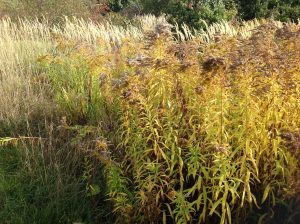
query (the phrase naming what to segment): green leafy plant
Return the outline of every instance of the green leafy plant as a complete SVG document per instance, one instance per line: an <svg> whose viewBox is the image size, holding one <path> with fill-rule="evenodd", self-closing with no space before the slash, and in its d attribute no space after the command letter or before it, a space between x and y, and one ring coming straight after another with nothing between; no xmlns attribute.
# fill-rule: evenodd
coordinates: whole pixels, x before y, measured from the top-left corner
<svg viewBox="0 0 300 224"><path fill-rule="evenodd" d="M290 0L286 1L278 0L274 0L260 1L254 0L250 1L240 0L235 1L238 3L239 7L239 13L241 18L246 19L261 18L272 17L279 20L284 21L297 21L299 17L300 7L300 2L297 0Z"/></svg>
<svg viewBox="0 0 300 224"><path fill-rule="evenodd" d="M205 26L203 21L210 24L224 20L230 20L234 18L237 13L234 1L230 0L213 1L209 0L199 0L195 1L183 0L169 0L165 1L155 0L134 1L139 7L142 12L147 13L152 13L158 15L163 13L169 16L169 21L173 23L186 24L197 29L204 28Z"/></svg>
<svg viewBox="0 0 300 224"><path fill-rule="evenodd" d="M298 94L298 70L291 70L281 75L287 68L279 65L283 59L278 59L277 54L284 55L289 51L289 64L298 64L297 27L285 32L272 23L266 23L258 28L251 38L243 40L224 37L204 48L205 55L198 58L197 53L201 39L188 43L174 43L167 26L157 26L156 30L145 34L146 39L145 43L126 43L118 48L113 57L117 70L112 70L109 76L113 82L106 81L101 87L101 92L109 102L112 96L118 100L120 112L118 135L114 142L119 143L117 149L112 151L112 161L106 165L108 182L108 191L115 208L116 215L126 222L143 222L188 223L199 222L236 223L252 219L256 220L273 219L267 212L258 217L250 217L251 212L259 211L261 207L275 209L280 200L289 202L291 194L298 198L299 192L293 190L292 186L298 185L296 172L298 153L293 153L283 137L287 133L292 134L299 126L299 119L295 112L299 110L297 102ZM118 77L120 69L128 75ZM271 66L277 67L276 73L269 70ZM277 51L268 52L274 47L275 38ZM252 49L256 49L257 54L253 58ZM235 52L243 52L243 59Z"/></svg>

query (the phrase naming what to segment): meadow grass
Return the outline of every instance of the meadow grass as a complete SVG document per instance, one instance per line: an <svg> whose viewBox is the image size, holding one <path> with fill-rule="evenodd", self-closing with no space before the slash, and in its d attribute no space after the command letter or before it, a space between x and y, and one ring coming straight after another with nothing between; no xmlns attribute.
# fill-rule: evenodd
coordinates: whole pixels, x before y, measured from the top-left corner
<svg viewBox="0 0 300 224"><path fill-rule="evenodd" d="M0 149L0 190L1 202L0 217L1 223L59 223L86 222L90 223L92 210L88 208L90 204L89 198L84 195L85 185L84 181L77 177L75 173L65 173L66 166L62 163L56 164L50 164L44 161L46 159L38 147L31 148L17 146L19 147L6 147Z"/></svg>
<svg viewBox="0 0 300 224"><path fill-rule="evenodd" d="M44 117L49 115L55 106L49 98L50 95L47 81L40 70L37 63L37 58L44 55L48 52L54 51L56 46L61 38L66 38L73 42L84 43L93 46L99 41L103 44L103 48L111 49L111 44L118 43L127 38L141 39L143 35L143 29L151 29L157 21L163 20L163 18L156 18L151 15L137 18L139 27L131 25L124 27L117 26L107 22L100 24L80 19L65 17L63 25L50 25L46 19L41 21L35 20L19 19L19 22L13 22L8 18L1 19L0 24L0 45L1 49L0 56L0 101L1 105L0 114L0 120L1 124L0 133L5 131L10 128L5 128L7 125L18 126L20 122L25 123L29 120L31 115L36 116L43 114Z"/></svg>
<svg viewBox="0 0 300 224"><path fill-rule="evenodd" d="M139 26L120 27L108 22L101 24L74 18L65 17L63 25L50 25L47 20L33 20L21 19L17 22L13 22L8 18L1 19L0 24L0 82L0 150L1 156L0 169L1 177L0 184L1 206L0 219L1 223L71 223L76 222L81 223L111 223L113 218L106 200L105 184L100 183L102 189L95 194L90 188L93 184L93 178L97 179L97 183L101 178L101 164L91 159L76 145L76 139L81 140L82 133L78 134L75 130L70 130L71 133L66 133L66 139L61 142L58 137L61 133L57 128L62 114L57 108L49 81L38 61L42 56L55 52L61 41L67 39L74 43L84 43L93 48L100 42L104 44L101 48L110 49L112 44L121 43L125 38L142 39L142 29L150 29L158 19L152 16L146 16L136 19ZM15 138L2 138L7 136ZM95 164L92 168L90 163Z"/></svg>
<svg viewBox="0 0 300 224"><path fill-rule="evenodd" d="M185 26L179 29L168 25L163 17L145 16L137 19L135 24L122 27L108 23L98 24L75 18L66 18L63 26L52 26L45 22L22 20L15 24L8 19L0 21L0 45L8 46L0 55L1 80L0 137L10 136L15 138L0 138L1 157L0 170L0 193L4 198L0 220L9 223L44 222L129 223L297 223L299 216L299 168L300 122L299 118L300 78L299 61L300 57L299 24L285 24L274 21L253 21L237 26L225 22L213 25L196 33ZM42 203L42 211L37 210L37 206Z"/></svg>

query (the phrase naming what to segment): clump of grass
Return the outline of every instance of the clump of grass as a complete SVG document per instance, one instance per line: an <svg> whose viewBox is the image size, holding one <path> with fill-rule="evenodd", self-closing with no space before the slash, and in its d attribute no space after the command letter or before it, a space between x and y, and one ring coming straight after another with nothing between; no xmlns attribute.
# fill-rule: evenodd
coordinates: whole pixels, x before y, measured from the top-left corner
<svg viewBox="0 0 300 224"><path fill-rule="evenodd" d="M22 25L18 26L8 19L0 21L0 45L2 50L0 54L0 102L1 106L0 113L0 117L1 129L7 126L23 122L33 113L35 108L40 112L42 108L46 108L48 103L47 98L44 93L44 84L38 80L37 76L39 72L38 68L33 63L38 55L45 54L50 49L51 45L49 39L49 31L42 25L36 22L29 23L25 21ZM4 130L0 130L1 134Z"/></svg>
<svg viewBox="0 0 300 224"><path fill-rule="evenodd" d="M51 164L45 161L49 159L43 152L38 150L38 147L33 148L20 146L16 147L0 147L1 160L0 161L0 186L1 204L0 219L2 223L46 223L53 222L58 223L81 222L90 222L93 210L89 208L90 200L85 193L85 185L84 181L77 177L76 173L71 174L68 166L61 163Z"/></svg>

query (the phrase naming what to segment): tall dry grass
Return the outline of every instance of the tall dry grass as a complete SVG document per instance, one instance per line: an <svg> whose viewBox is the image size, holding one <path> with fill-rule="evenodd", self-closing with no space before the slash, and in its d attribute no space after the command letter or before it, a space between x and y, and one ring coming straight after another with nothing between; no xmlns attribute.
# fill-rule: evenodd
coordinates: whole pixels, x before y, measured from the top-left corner
<svg viewBox="0 0 300 224"><path fill-rule="evenodd" d="M125 27L117 26L108 21L104 23L97 23L81 19L65 17L63 25L50 25L46 19L41 21L35 20L20 19L17 23L8 18L2 18L0 21L0 78L0 122L2 125L2 129L10 124L26 123L34 115L38 115L47 116L54 106L50 98L51 95L48 90L48 85L45 81L43 75L36 62L38 57L54 50L60 37L94 46L99 40L106 48L110 49L114 44L119 44L125 39L142 39L144 31L148 29L152 29L158 22L164 20L163 16L159 18L149 15L148 16L138 17L135 19L137 25L129 25Z"/></svg>
<svg viewBox="0 0 300 224"><path fill-rule="evenodd" d="M5 122L23 120L36 108L40 106L43 107L47 97L44 94L44 88L43 84L34 84L34 78L39 75L39 71L35 63L37 57L46 53L51 48L50 31L45 24L40 23L36 21L22 21L18 24L12 23L10 19L2 19L0 22L0 45L1 49L0 56L0 103L1 107L0 112L0 119L1 123Z"/></svg>

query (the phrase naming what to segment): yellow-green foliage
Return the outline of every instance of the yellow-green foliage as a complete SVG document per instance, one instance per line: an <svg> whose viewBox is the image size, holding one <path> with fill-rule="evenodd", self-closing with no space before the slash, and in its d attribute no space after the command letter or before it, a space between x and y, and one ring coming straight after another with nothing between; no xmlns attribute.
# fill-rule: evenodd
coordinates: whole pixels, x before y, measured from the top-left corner
<svg viewBox="0 0 300 224"><path fill-rule="evenodd" d="M19 19L18 22L14 22L9 18L0 18L0 25L0 108L0 135L6 134L19 135L18 130L12 125L21 126L27 126L27 128L31 128L36 125L36 121L44 122L42 118L48 116L55 111L55 105L52 104L51 95L49 92L49 86L46 79L36 62L36 58L46 54L48 52L52 52L58 43L62 48L64 44L59 40L63 39L67 39L72 42L65 45L65 49L73 47L76 49L76 44L83 42L90 47L99 46L110 49L112 43L120 43L125 39L129 37L132 39L141 39L143 36L143 30L154 27L157 22L164 20L164 17L158 18L149 15L136 18L138 26L134 26L129 24L125 27L117 26L108 21L99 24L81 19L65 17L61 25L51 25L46 19L36 20ZM100 38L102 39L102 44L96 42ZM14 129L11 133L5 129ZM33 125L28 125L31 121L33 121ZM77 62L68 62L74 64ZM64 63L65 68L67 63Z"/></svg>
<svg viewBox="0 0 300 224"><path fill-rule="evenodd" d="M256 222L267 222L271 217L267 210L292 198L299 203L300 103L300 25L290 24L279 28L277 23L270 22L262 24L247 38L224 36L217 37L209 45L199 38L184 42L173 41L168 24L158 24L153 31L146 32L144 40L128 40L107 49L100 39L96 48L72 45L57 49L58 53L41 59L50 78L57 99L65 113L75 123L80 121L77 116L84 117L85 123L100 124L106 139L113 144L99 154L111 155L105 159L108 193L113 203L118 223L228 223L241 223L248 219L251 212L261 208L260 215ZM293 216L293 210L286 216Z"/></svg>

